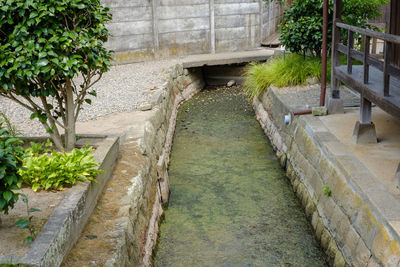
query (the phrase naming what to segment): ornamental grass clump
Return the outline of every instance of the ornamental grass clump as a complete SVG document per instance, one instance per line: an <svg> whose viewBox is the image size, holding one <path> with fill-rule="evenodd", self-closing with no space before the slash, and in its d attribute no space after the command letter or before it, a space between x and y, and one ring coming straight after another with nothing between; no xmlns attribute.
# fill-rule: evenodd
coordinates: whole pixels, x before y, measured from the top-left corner
<svg viewBox="0 0 400 267"><path fill-rule="evenodd" d="M93 148L88 146L78 149L73 149L70 153L53 151L45 147L50 147L53 145L49 140L44 144L31 142L29 148L25 150L25 156L23 159L23 168L18 171L21 176L24 183L32 187L33 192L40 189L47 190L60 190L67 186L71 186L75 184L79 181L96 181L95 176L103 172L103 171L96 168L100 165L93 158L94 156L89 153L93 151Z"/></svg>
<svg viewBox="0 0 400 267"><path fill-rule="evenodd" d="M247 94L252 98L258 96L272 85L279 87L293 86L305 84L309 77L315 77L320 79L321 75L321 60L319 57L307 56L305 57L301 55L293 53L294 54L289 54L275 58L264 64L251 64L247 69L245 76L245 80L244 87Z"/></svg>

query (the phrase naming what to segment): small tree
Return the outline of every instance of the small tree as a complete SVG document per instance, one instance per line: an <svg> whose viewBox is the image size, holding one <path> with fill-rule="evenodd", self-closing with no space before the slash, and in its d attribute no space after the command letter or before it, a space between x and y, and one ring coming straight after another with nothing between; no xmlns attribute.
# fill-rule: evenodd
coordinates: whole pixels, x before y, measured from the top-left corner
<svg viewBox="0 0 400 267"><path fill-rule="evenodd" d="M299 53L312 53L315 55L320 55L322 46L323 9L323 0L293 0L290 6L285 10L280 28L280 39L282 43L289 51ZM343 7L342 16L343 22L352 25L362 27L367 27L367 20L376 18L380 16L380 11L379 7L387 3L390 0L343 0ZM329 14L328 37L328 43L330 44L332 36L333 1L329 0Z"/></svg>
<svg viewBox="0 0 400 267"><path fill-rule="evenodd" d="M110 67L112 52L107 50L104 45L108 38L108 32L104 24L112 19L108 8L101 5L99 0L0 0L0 95L8 98L27 108L32 112L31 119L37 118L49 134L58 149L70 151L74 148L76 141L75 124L84 103L92 104L87 95L97 95L92 87ZM65 132L62 140L61 131Z"/></svg>

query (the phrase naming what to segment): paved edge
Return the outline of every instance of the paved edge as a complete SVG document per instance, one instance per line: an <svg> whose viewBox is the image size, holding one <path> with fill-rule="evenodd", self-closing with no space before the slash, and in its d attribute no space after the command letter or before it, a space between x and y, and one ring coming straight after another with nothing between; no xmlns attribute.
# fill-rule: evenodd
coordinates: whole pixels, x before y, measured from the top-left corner
<svg viewBox="0 0 400 267"><path fill-rule="evenodd" d="M71 188L59 205L57 206L26 254L20 258L10 256L1 258L0 262L5 264L10 263L31 266L59 266L72 247L79 236L97 202L97 200L105 185L111 177L118 153L119 147L119 137L107 137L99 135L81 135L82 137L92 139L104 139L98 146L94 153L94 159L98 162L102 162L98 168L105 171L96 177L97 182L80 182ZM37 137L29 138L38 141L43 140L48 138Z"/></svg>
<svg viewBox="0 0 400 267"><path fill-rule="evenodd" d="M289 126L285 125L283 115L291 112L289 104L282 101L276 88L271 88L253 102L257 117L274 147L284 167L296 193L305 208L306 214L316 232L316 236L329 258L330 265L343 266L347 264L351 266L400 266L400 241L399 234L396 230L396 225L400 220L400 204L384 188L368 170L323 124L318 117L310 115L295 117ZM331 196L327 197L323 192L323 185L328 185L331 190Z"/></svg>

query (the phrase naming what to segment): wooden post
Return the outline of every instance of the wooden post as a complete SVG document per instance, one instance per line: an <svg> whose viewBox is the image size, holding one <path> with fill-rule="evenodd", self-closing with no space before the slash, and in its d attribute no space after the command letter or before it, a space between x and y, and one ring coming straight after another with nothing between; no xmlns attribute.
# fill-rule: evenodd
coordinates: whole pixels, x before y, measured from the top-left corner
<svg viewBox="0 0 400 267"><path fill-rule="evenodd" d="M331 96L328 101L327 109L329 114L344 113L343 102L340 98L340 94L339 81L335 75L335 68L340 65L340 53L338 50L338 45L340 41L340 28L336 27L336 23L341 21L342 5L343 5L342 0L335 0L334 3L333 26L332 35L333 35L332 42L332 62L331 67L332 65L331 72L331 88L332 92Z"/></svg>
<svg viewBox="0 0 400 267"><path fill-rule="evenodd" d="M347 60L347 70L348 74L352 74L352 62L351 51L353 47L354 40L353 35L353 33L350 29L348 32L348 38Z"/></svg>
<svg viewBox="0 0 400 267"><path fill-rule="evenodd" d="M384 51L384 66L383 70L384 82L383 88L384 96L389 96L390 80L390 76L388 72L388 69L391 61L390 56L392 52L391 51L392 44L390 42L386 41L385 40Z"/></svg>
<svg viewBox="0 0 400 267"><path fill-rule="evenodd" d="M366 99L362 97L361 99L360 108L360 123L364 124L368 124L371 123L371 102Z"/></svg>
<svg viewBox="0 0 400 267"><path fill-rule="evenodd" d="M371 54L374 54L375 55L377 51L377 38L373 37L372 40L372 49Z"/></svg>
<svg viewBox="0 0 400 267"><path fill-rule="evenodd" d="M390 17L389 21L390 25L389 29L389 33L396 35L400 35L400 1L396 0L392 0L390 4ZM390 63L400 67L400 45L396 44L395 44L391 46L390 57L391 61Z"/></svg>
<svg viewBox="0 0 400 267"><path fill-rule="evenodd" d="M364 84L367 84L369 81L369 69L368 60L370 49L370 37L366 35L364 37L364 56L363 60L364 68Z"/></svg>
<svg viewBox="0 0 400 267"><path fill-rule="evenodd" d="M340 28L336 27L335 23L341 21L342 4L342 0L335 0L334 5L333 27L332 56L332 67L331 72L332 81L331 85L332 91L332 99L336 99L340 98L339 83L339 82L336 78L334 72L334 68L340 65L340 52L336 50L340 40Z"/></svg>

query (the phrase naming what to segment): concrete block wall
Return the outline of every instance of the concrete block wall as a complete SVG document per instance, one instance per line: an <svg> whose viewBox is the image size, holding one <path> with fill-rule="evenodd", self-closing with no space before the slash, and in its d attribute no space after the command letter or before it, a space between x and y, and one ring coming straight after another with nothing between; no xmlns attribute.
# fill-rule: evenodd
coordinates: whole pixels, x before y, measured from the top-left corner
<svg viewBox="0 0 400 267"><path fill-rule="evenodd" d="M280 22L280 18L283 11L283 6L281 6L277 0L268 0L268 4L267 2L266 5L263 5L262 20L262 24L263 40L265 39L276 32L278 28L278 26Z"/></svg>
<svg viewBox="0 0 400 267"><path fill-rule="evenodd" d="M153 30L153 19L152 2L149 0L103 0L102 5L109 6L114 19L109 23L108 27L110 34L109 40L106 46L115 51L117 55L123 52L135 52L131 55L126 55L120 59L123 63L125 57L133 56L143 58L143 59L151 57L154 51Z"/></svg>
<svg viewBox="0 0 400 267"><path fill-rule="evenodd" d="M165 57L183 54L202 53L207 53L210 49L210 29L209 25L210 17L210 13L209 0L159 0L156 10L157 10L157 19L156 26L158 29L158 52L158 56Z"/></svg>
<svg viewBox="0 0 400 267"><path fill-rule="evenodd" d="M116 63L126 63L140 61L152 58L166 58L170 56L174 56L244 50L255 48L259 46L260 42L274 32L278 23L282 8L275 0L147 0L102 0L103 4L110 7L114 18L109 24L110 38L106 47L116 51Z"/></svg>
<svg viewBox="0 0 400 267"><path fill-rule="evenodd" d="M261 41L260 26L260 18L262 9L260 8L261 4L258 0L243 0L239 1L235 0L215 0L214 6L215 10L215 51L232 51L258 47Z"/></svg>

